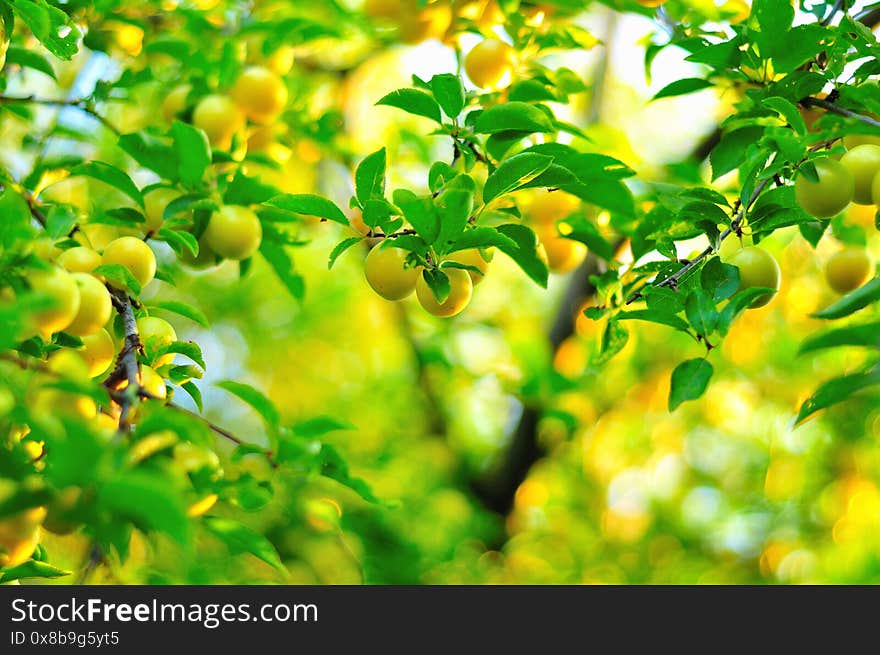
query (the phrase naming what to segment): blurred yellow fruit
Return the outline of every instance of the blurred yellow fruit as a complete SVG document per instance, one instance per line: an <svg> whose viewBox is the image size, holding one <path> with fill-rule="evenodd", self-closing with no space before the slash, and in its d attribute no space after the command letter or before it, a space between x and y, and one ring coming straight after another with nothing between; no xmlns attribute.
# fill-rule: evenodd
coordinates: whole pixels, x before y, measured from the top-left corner
<svg viewBox="0 0 880 655"><path fill-rule="evenodd" d="M579 199L567 193L560 191L547 192L538 190L527 204L526 213L527 217L536 223L551 223L565 218L577 210L580 205Z"/></svg>
<svg viewBox="0 0 880 655"><path fill-rule="evenodd" d="M245 116L233 100L226 96L220 95L209 95L202 99L197 105L193 113L193 124L205 132L211 145L227 151L231 146L233 136L244 128L245 122Z"/></svg>
<svg viewBox="0 0 880 655"><path fill-rule="evenodd" d="M39 542L39 529L46 515L46 510L42 507L34 507L0 520L0 567L12 567L20 565L30 558Z"/></svg>
<svg viewBox="0 0 880 655"><path fill-rule="evenodd" d="M231 91L231 97L249 119L254 122L263 123L271 120L281 113L287 103L288 91L283 81L276 73L262 66L252 66L245 69L237 79Z"/></svg>
<svg viewBox="0 0 880 655"><path fill-rule="evenodd" d="M868 252L862 248L848 247L834 254L828 261L825 268L825 277L830 287L838 293L845 294L861 286L870 278L874 271L874 264Z"/></svg>
<svg viewBox="0 0 880 655"><path fill-rule="evenodd" d="M585 258L587 254L587 248L583 243L560 236L554 225L548 225L537 230L538 239L545 248L548 268L551 272L563 274L575 269Z"/></svg>
<svg viewBox="0 0 880 655"><path fill-rule="evenodd" d="M490 38L479 43L468 52L464 60L464 68L468 78L477 86L483 88L501 88L509 84L513 63L513 51L509 45L495 38Z"/></svg>
<svg viewBox="0 0 880 655"><path fill-rule="evenodd" d="M169 122L178 117L187 107L187 102L188 96L192 88L189 84L182 84L173 88L164 98L161 105L161 110L164 117Z"/></svg>

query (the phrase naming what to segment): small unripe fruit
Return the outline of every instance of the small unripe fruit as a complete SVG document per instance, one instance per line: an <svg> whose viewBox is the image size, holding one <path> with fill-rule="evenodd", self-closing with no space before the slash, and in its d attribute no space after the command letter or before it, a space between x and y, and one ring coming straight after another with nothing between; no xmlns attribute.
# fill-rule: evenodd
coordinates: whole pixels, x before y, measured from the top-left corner
<svg viewBox="0 0 880 655"><path fill-rule="evenodd" d="M370 250L366 258L364 268L366 280L377 294L388 300L396 301L407 297L414 291L419 274L419 269L414 267L406 268L406 262L407 252L401 249L381 244Z"/></svg>
<svg viewBox="0 0 880 655"><path fill-rule="evenodd" d="M467 270L473 284L475 285L482 281L486 273L489 263L483 257L479 249L473 248L452 253L448 258L451 261L477 268L480 272L471 270Z"/></svg>
<svg viewBox="0 0 880 655"><path fill-rule="evenodd" d="M856 147L867 144L880 146L880 136L874 135L857 135L848 135L843 138L843 145L849 150L855 149Z"/></svg>
<svg viewBox="0 0 880 655"><path fill-rule="evenodd" d="M508 83L512 69L513 52L510 46L497 39L486 39L472 48L465 57L464 64L465 71L469 79L477 86L483 88L500 88Z"/></svg>
<svg viewBox="0 0 880 655"><path fill-rule="evenodd" d="M438 317L452 317L463 311L470 301L473 293L473 287L470 276L463 269L446 268L442 270L449 279L450 289L448 297L441 304L436 298L432 290L422 275L419 275L416 284L416 294L419 302L426 311Z"/></svg>
<svg viewBox="0 0 880 655"><path fill-rule="evenodd" d="M220 95L208 95L200 101L193 112L193 124L205 132L211 145L227 151L231 146L233 136L245 127L245 115L229 97Z"/></svg>
<svg viewBox="0 0 880 655"><path fill-rule="evenodd" d="M828 260L825 270L826 279L830 287L838 293L845 294L863 285L871 276L874 271L874 265L869 255L864 249L851 247L837 252Z"/></svg>
<svg viewBox="0 0 880 655"><path fill-rule="evenodd" d="M781 274L778 264L773 256L761 248L750 246L737 251L729 258L728 263L736 266L739 270L740 283L739 290L757 287L773 289L774 291L758 298L750 305L751 309L766 306L775 296L780 286L780 280Z"/></svg>
<svg viewBox="0 0 880 655"><path fill-rule="evenodd" d="M50 306L33 313L30 317L31 333L38 332L44 339L48 339L52 334L63 330L68 327L76 317L80 304L79 288L73 276L59 267L54 266L49 270L41 270L32 272L28 278L32 292L46 298Z"/></svg>
<svg viewBox="0 0 880 655"><path fill-rule="evenodd" d="M254 254L259 248L262 237L262 228L258 217L253 211L246 207L235 205L225 205L213 214L203 236L204 240L212 251L221 257L236 260L246 259Z"/></svg>
<svg viewBox="0 0 880 655"><path fill-rule="evenodd" d="M282 112L287 102L288 92L283 81L276 73L262 66L252 66L245 69L237 79L231 91L231 97L249 119L254 122L261 123L268 122Z"/></svg>
<svg viewBox="0 0 880 655"><path fill-rule="evenodd" d="M95 333L81 338L84 347L76 352L81 355L85 361L88 367L88 377L93 378L99 376L106 372L113 362L116 355L114 341L106 329L102 329Z"/></svg>
<svg viewBox="0 0 880 655"><path fill-rule="evenodd" d="M91 248L80 246L63 251L57 259L57 263L69 272L89 273L102 264L101 255Z"/></svg>
<svg viewBox="0 0 880 655"><path fill-rule="evenodd" d="M70 334L81 337L96 333L109 321L112 313L112 303L110 295L103 283L89 273L71 273L79 289L80 303L76 317L65 330Z"/></svg>
<svg viewBox="0 0 880 655"><path fill-rule="evenodd" d="M145 207L145 221L142 228L145 233L149 233L158 231L164 222L164 214L165 210L170 203L181 195L173 189L159 187L152 190L144 195Z"/></svg>
<svg viewBox="0 0 880 655"><path fill-rule="evenodd" d="M880 169L880 145L865 144L858 146L847 152L841 157L840 162L852 175L854 182L854 191L853 202L864 205L869 205L873 203L872 194L872 183Z"/></svg>
<svg viewBox="0 0 880 655"><path fill-rule="evenodd" d="M170 345L178 340L176 332L171 324L161 318L149 316L138 319L136 323L141 342L146 346L148 351L155 351L163 347ZM172 363L174 358L174 353L167 353L160 356L155 362L156 367Z"/></svg>
<svg viewBox="0 0 880 655"><path fill-rule="evenodd" d="M115 240L108 244L102 256L102 264L107 265L121 265L126 268L143 288L154 279L157 266L155 255L148 245L143 241L135 237L127 236ZM112 285L118 288L119 284L111 280Z"/></svg>
<svg viewBox="0 0 880 655"><path fill-rule="evenodd" d="M855 185L853 177L849 171L842 163L828 157L824 157L813 160L818 176L818 182L810 181L804 174L799 174L795 182L795 195L797 203L808 213L818 218L829 218L834 216L845 209L852 201L855 189Z"/></svg>
<svg viewBox="0 0 880 655"><path fill-rule="evenodd" d="M547 192L539 191L532 198L527 207L526 215L536 224L551 223L566 218L576 210L580 204L579 199L567 193L560 191Z"/></svg>

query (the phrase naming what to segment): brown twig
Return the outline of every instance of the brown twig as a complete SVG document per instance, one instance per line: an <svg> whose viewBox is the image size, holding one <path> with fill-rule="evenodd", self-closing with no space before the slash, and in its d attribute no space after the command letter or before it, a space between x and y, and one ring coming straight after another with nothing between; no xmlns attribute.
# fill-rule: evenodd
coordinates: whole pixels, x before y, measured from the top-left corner
<svg viewBox="0 0 880 655"><path fill-rule="evenodd" d="M0 104L34 104L47 106L68 107L76 108L97 120L106 128L118 136L122 133L118 128L96 110L91 102L87 99L54 99L40 98L33 96L12 96L0 95Z"/></svg>

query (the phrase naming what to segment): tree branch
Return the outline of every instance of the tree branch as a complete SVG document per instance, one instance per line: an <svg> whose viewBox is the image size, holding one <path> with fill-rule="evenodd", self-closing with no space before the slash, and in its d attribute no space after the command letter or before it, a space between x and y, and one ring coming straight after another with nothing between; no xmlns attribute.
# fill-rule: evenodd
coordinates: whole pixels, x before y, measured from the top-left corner
<svg viewBox="0 0 880 655"><path fill-rule="evenodd" d="M117 394L116 399L121 407L121 413L119 425L120 432L127 430L131 410L141 394L140 377L140 366L137 355L143 349L140 339L131 299L126 293L107 284L113 306L122 318L125 333L123 345L118 355L115 367L104 382L105 387L114 391L124 380L127 384L122 394Z"/></svg>
<svg viewBox="0 0 880 655"><path fill-rule="evenodd" d="M817 107L829 112L857 120L867 125L880 129L880 121L874 119L854 111L839 106L829 100L812 97L808 97L801 100L800 104L806 107Z"/></svg>
<svg viewBox="0 0 880 655"><path fill-rule="evenodd" d="M0 95L0 104L35 104L47 106L68 107L76 108L97 120L106 128L118 136L122 132L95 109L92 103L87 99L54 99L38 98L34 96L10 96Z"/></svg>

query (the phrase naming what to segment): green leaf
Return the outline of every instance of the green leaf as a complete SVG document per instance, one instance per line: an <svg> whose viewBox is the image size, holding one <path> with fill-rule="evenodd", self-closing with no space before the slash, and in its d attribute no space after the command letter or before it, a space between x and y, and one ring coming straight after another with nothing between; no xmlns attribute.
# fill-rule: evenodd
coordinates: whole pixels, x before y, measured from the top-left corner
<svg viewBox="0 0 880 655"><path fill-rule="evenodd" d="M322 444L317 460L318 471L322 476L332 479L353 490L365 500L371 503L378 503L379 499L374 495L368 484L361 479L351 475L347 464L335 448L326 444Z"/></svg>
<svg viewBox="0 0 880 655"><path fill-rule="evenodd" d="M9 45L6 54L6 63L33 69L43 73L54 80L56 76L51 64L47 59L37 52L32 50L13 45Z"/></svg>
<svg viewBox="0 0 880 655"><path fill-rule="evenodd" d="M69 234L80 218L70 205L53 205L47 213L46 227L46 231L49 237L53 239L58 239Z"/></svg>
<svg viewBox="0 0 880 655"><path fill-rule="evenodd" d="M176 485L164 477L153 472L147 473L134 471L123 474L103 484L98 490L98 510L131 521L140 528L165 533L180 543L187 543L190 535L190 527L182 497L177 493Z"/></svg>
<svg viewBox="0 0 880 655"><path fill-rule="evenodd" d="M349 222L342 210L334 203L328 199L314 194L284 194L273 197L262 204L279 208L294 213L324 218L348 226Z"/></svg>
<svg viewBox="0 0 880 655"><path fill-rule="evenodd" d="M738 291L740 282L739 269L735 266L724 263L717 257L712 257L703 266L700 273L701 285L703 289L710 294L716 303L728 298Z"/></svg>
<svg viewBox="0 0 880 655"><path fill-rule="evenodd" d="M173 120L171 131L178 163L178 178L186 184L195 185L201 181L207 168L211 163L211 149L207 136L204 131L177 120Z"/></svg>
<svg viewBox="0 0 880 655"><path fill-rule="evenodd" d="M300 437L312 439L320 437L330 432L355 429L355 426L349 422L330 416L319 416L299 422L292 428L293 432Z"/></svg>
<svg viewBox="0 0 880 655"><path fill-rule="evenodd" d="M436 268L430 269L425 268L422 273L423 279L426 281L438 303L444 303L447 299L451 290L450 282L447 275L442 271Z"/></svg>
<svg viewBox="0 0 880 655"><path fill-rule="evenodd" d="M417 89L405 88L391 92L378 101L376 105L385 105L395 107L403 110L409 113L430 119L438 123L442 123L440 107L436 100L426 93Z"/></svg>
<svg viewBox="0 0 880 655"><path fill-rule="evenodd" d="M816 412L834 405L846 400L856 393L868 388L880 385L880 367L869 371L844 376L832 379L822 384L801 406L795 421L797 425Z"/></svg>
<svg viewBox="0 0 880 655"><path fill-rule="evenodd" d="M687 297L685 303L685 312L689 322L700 335L707 336L715 330L718 319L718 314L711 296L701 289L694 289Z"/></svg>
<svg viewBox="0 0 880 655"><path fill-rule="evenodd" d="M61 59L68 60L78 52L78 44L81 34L75 23L65 12L43 0L14 0L11 4L13 12L27 25L33 34L52 54Z"/></svg>
<svg viewBox="0 0 880 655"><path fill-rule="evenodd" d="M273 567L286 573L286 569L274 545L265 537L239 522L230 519L215 517L205 517L202 522L208 530L226 544L232 554L250 554Z"/></svg>
<svg viewBox="0 0 880 655"><path fill-rule="evenodd" d="M98 161L89 161L77 165L70 169L70 176L81 175L97 179L117 189L132 199L143 209L145 205L142 194L137 186L125 172L112 165Z"/></svg>
<svg viewBox="0 0 880 655"><path fill-rule="evenodd" d="M200 348L195 342L189 341L177 341L170 344L166 344L156 349L151 358L155 360L166 354L182 354L197 364L203 369L207 369Z"/></svg>
<svg viewBox="0 0 880 655"><path fill-rule="evenodd" d="M328 266L328 270L332 268L339 256L340 256L351 247L362 241L363 237L350 237L338 243L333 249L329 257Z"/></svg>
<svg viewBox="0 0 880 655"><path fill-rule="evenodd" d="M673 411L685 401L693 400L702 396L706 389L713 373L713 366L705 359L700 358L684 361L675 368L672 374L670 392L668 402L669 411Z"/></svg>
<svg viewBox="0 0 880 655"><path fill-rule="evenodd" d="M486 180L483 191L483 203L488 204L497 197L517 189L526 184L548 169L554 158L536 153L522 153L513 156L503 162Z"/></svg>
<svg viewBox="0 0 880 655"><path fill-rule="evenodd" d="M474 248L486 248L493 247L505 248L509 250L514 250L518 247L517 242L493 228L484 226L480 226L472 229L465 230L454 242L447 250L448 253Z"/></svg>
<svg viewBox="0 0 880 655"><path fill-rule="evenodd" d="M838 319L852 314L864 308L880 299L880 278L875 277L864 285L846 295L828 307L811 315L812 317L826 319Z"/></svg>
<svg viewBox="0 0 880 655"><path fill-rule="evenodd" d="M607 261L611 260L614 254L613 247L601 234L596 226L585 215L577 214L566 219L565 223L571 228L571 232L564 235L566 238L578 241L585 244L592 252Z"/></svg>
<svg viewBox="0 0 880 655"><path fill-rule="evenodd" d="M659 91L652 99L653 100L688 94L714 86L713 83L701 78L684 78L675 81L669 84Z"/></svg>
<svg viewBox="0 0 880 655"><path fill-rule="evenodd" d="M187 303L171 300L159 301L151 302L148 306L150 310L156 309L176 314L189 319L205 328L210 327L209 321L204 313L200 310Z"/></svg>
<svg viewBox="0 0 880 655"><path fill-rule="evenodd" d="M97 276L101 276L115 283L119 286L127 287L134 295L139 295L141 291L141 287L139 283L129 270L128 268L119 264L102 264L94 269L91 273Z"/></svg>
<svg viewBox="0 0 880 655"><path fill-rule="evenodd" d="M845 346L860 346L880 349L880 322L873 322L868 324L852 325L827 331L810 337L803 342L799 350L799 354L803 354L829 348Z"/></svg>
<svg viewBox="0 0 880 655"><path fill-rule="evenodd" d="M277 428L280 423L280 415L277 408L271 400L261 392L247 384L230 380L226 380L215 385L233 394L248 404L259 413L269 426Z"/></svg>
<svg viewBox="0 0 880 655"><path fill-rule="evenodd" d="M459 77L451 74L440 74L432 77L430 84L434 97L439 104L445 114L451 118L456 118L461 112L464 107L466 99L465 90Z"/></svg>
<svg viewBox="0 0 880 655"><path fill-rule="evenodd" d="M406 219L427 243L433 243L437 238L440 232L440 217L434 205L432 198L421 197L406 189L399 189L394 191L393 196L394 204L398 206Z"/></svg>
<svg viewBox="0 0 880 655"><path fill-rule="evenodd" d="M539 257L537 251L537 240L533 231L525 226L511 223L498 226L496 229L516 244L512 249L507 243L498 243L497 248L512 258L523 271L534 281L542 287L546 288L549 274L546 264Z"/></svg>
<svg viewBox="0 0 880 655"><path fill-rule="evenodd" d="M635 310L627 312L621 312L616 315L616 320L639 320L666 325L675 329L685 332L689 331L689 324L680 317L670 312L656 309L645 309L643 310Z"/></svg>
<svg viewBox="0 0 880 655"><path fill-rule="evenodd" d="M177 230L166 227L161 227L156 234L156 238L165 242L179 255L183 255L186 250L193 257L197 257L199 252L199 244L194 235L189 232L182 230Z"/></svg>
<svg viewBox="0 0 880 655"><path fill-rule="evenodd" d="M17 580L29 578L42 578L46 579L62 577L73 574L71 572L57 567L46 562L31 559L17 566L0 569L0 583L7 583Z"/></svg>
<svg viewBox="0 0 880 655"><path fill-rule="evenodd" d="M440 253L444 254L450 245L459 238L467 225L473 209L474 195L471 191L456 189L450 189L443 192L435 199L435 206L440 220L438 233L433 245L437 248Z"/></svg>
<svg viewBox="0 0 880 655"><path fill-rule="evenodd" d="M385 190L386 152L384 147L369 155L360 162L355 172L355 180L356 196L362 204L372 199L383 199Z"/></svg>
<svg viewBox="0 0 880 655"><path fill-rule="evenodd" d="M763 99L762 104L776 111L783 116L788 124L799 134L806 134L807 130L803 117L797 107L792 103L781 97L776 96Z"/></svg>
<svg viewBox="0 0 880 655"><path fill-rule="evenodd" d="M535 106L527 103L515 101L511 101L488 108L477 117L474 128L477 133L486 134L493 134L510 131L526 133L549 133L555 130L551 117Z"/></svg>
<svg viewBox="0 0 880 655"><path fill-rule="evenodd" d="M305 292L305 285L303 277L296 273L292 262L283 245L263 238L260 247L260 252L273 269L279 279L295 299L302 299Z"/></svg>
<svg viewBox="0 0 880 655"><path fill-rule="evenodd" d="M180 386L193 400L199 412L203 412L203 402L201 392L194 382L189 381L180 385Z"/></svg>
<svg viewBox="0 0 880 655"><path fill-rule="evenodd" d="M609 361L624 348L629 338L628 330L617 320L609 320L603 332L600 344L599 352L591 358L591 364L595 366L601 366Z"/></svg>
<svg viewBox="0 0 880 655"><path fill-rule="evenodd" d="M175 148L168 142L146 132L137 132L119 136L118 144L122 150L128 154L140 165L155 172L164 179L175 181L178 179L178 163Z"/></svg>
<svg viewBox="0 0 880 655"><path fill-rule="evenodd" d="M743 154L748 147L756 143L762 136L765 128L758 126L748 126L725 133L710 154L710 161L712 169L712 179L716 180L723 175L737 168L743 161Z"/></svg>

